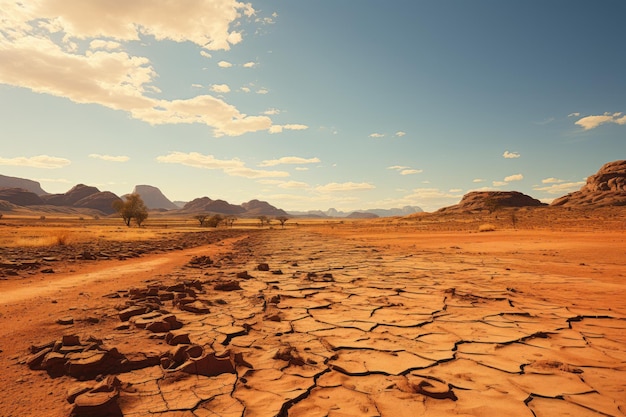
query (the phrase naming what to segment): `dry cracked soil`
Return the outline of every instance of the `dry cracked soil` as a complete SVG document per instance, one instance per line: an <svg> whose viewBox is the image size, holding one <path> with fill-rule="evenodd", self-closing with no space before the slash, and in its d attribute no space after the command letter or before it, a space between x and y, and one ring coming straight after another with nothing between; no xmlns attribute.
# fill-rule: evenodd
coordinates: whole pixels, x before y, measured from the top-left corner
<svg viewBox="0 0 626 417"><path fill-rule="evenodd" d="M538 231L479 233L356 233L293 228L235 232L196 246L130 258L54 263L55 273L8 276L0 282L0 415L8 417L41 416L213 417L258 416L626 416L626 233L617 231L598 233L557 233Z"/></svg>

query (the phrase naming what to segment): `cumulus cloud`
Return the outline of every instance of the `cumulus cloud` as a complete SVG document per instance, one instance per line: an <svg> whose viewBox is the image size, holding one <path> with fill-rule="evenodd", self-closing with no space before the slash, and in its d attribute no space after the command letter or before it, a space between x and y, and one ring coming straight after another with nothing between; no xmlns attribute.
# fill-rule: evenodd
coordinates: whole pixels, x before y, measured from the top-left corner
<svg viewBox="0 0 626 417"><path fill-rule="evenodd" d="M275 115L280 114L280 110L273 108L271 108L267 110L262 113L269 116L271 115Z"/></svg>
<svg viewBox="0 0 626 417"><path fill-rule="evenodd" d="M307 183L295 181L287 181L289 182L284 182L279 184L278 186L279 188L288 189L305 189L310 187Z"/></svg>
<svg viewBox="0 0 626 417"><path fill-rule="evenodd" d="M499 187L507 185L508 183L504 181L493 181L492 183L494 187Z"/></svg>
<svg viewBox="0 0 626 417"><path fill-rule="evenodd" d="M563 180L552 177L548 178L546 178L542 180L542 183L545 184L556 184L566 182Z"/></svg>
<svg viewBox="0 0 626 417"><path fill-rule="evenodd" d="M233 66L233 64L229 62L225 61L219 61L217 65L222 68L229 68Z"/></svg>
<svg viewBox="0 0 626 417"><path fill-rule="evenodd" d="M266 160L262 161L259 165L261 167L266 167L279 165L284 164L305 164L318 163L322 161L317 157L311 158L306 158L291 156L287 157L282 157L278 159L270 160Z"/></svg>
<svg viewBox="0 0 626 417"><path fill-rule="evenodd" d="M215 84L211 86L211 91L218 93L228 93L231 91L229 86L225 84Z"/></svg>
<svg viewBox="0 0 626 417"><path fill-rule="evenodd" d="M284 177L288 177L290 173L281 171L273 171L257 170L246 167L243 161L236 158L227 160L221 160L216 158L212 155L205 155L195 152L186 153L180 152L171 152L169 155L159 156L155 159L161 163L179 164L196 168L207 169L216 169L221 170L228 175L250 178L261 178Z"/></svg>
<svg viewBox="0 0 626 417"><path fill-rule="evenodd" d="M254 62L248 62L241 65L245 68L252 68L256 66L257 64Z"/></svg>
<svg viewBox="0 0 626 417"><path fill-rule="evenodd" d="M385 137L385 134L377 133L373 133L369 135L369 137L374 138L381 138Z"/></svg>
<svg viewBox="0 0 626 417"><path fill-rule="evenodd" d="M333 182L322 186L317 186L314 190L321 192L336 192L353 191L357 191L368 190L376 188L374 185L365 182L361 183L348 182L342 183L337 183Z"/></svg>
<svg viewBox="0 0 626 417"><path fill-rule="evenodd" d="M505 151L502 156L507 159L513 159L518 158L522 155L518 154L520 153L514 152Z"/></svg>
<svg viewBox="0 0 626 417"><path fill-rule="evenodd" d="M262 95L268 94L269 92L270 91L264 88L262 88L258 90L257 89L256 93Z"/></svg>
<svg viewBox="0 0 626 417"><path fill-rule="evenodd" d="M206 58L212 58L212 55L206 51L205 50L201 50L200 53L200 55Z"/></svg>
<svg viewBox="0 0 626 417"><path fill-rule="evenodd" d="M406 135L406 132L402 131L399 131L395 133L395 136L398 137L402 137Z"/></svg>
<svg viewBox="0 0 626 417"><path fill-rule="evenodd" d="M210 57L207 51L226 50L243 40L237 29L242 18L254 16L255 11L249 4L231 0L215 1L191 0L181 7L180 3L164 0L135 0L131 2L116 2L114 6L104 1L81 2L81 8L68 0L36 2L5 2L2 6L3 16L0 22L0 83L26 88L38 93L43 93L66 98L77 103L91 103L127 112L134 118L153 124L200 123L213 128L216 136L235 136L250 132L269 129L272 124L268 116L250 116L243 114L234 106L212 96L204 95L178 100L165 100L154 97L161 92L155 83L159 77L148 58L131 54L124 49L125 43L141 40L142 36L153 36L157 41L192 42L199 47L203 56ZM219 61L218 66L233 66L226 61ZM78 46L84 42L90 47L85 50Z"/></svg>
<svg viewBox="0 0 626 417"><path fill-rule="evenodd" d="M127 162L130 158L127 156L112 156L110 155L92 154L87 155L91 158L105 160L103 161L116 162Z"/></svg>
<svg viewBox="0 0 626 417"><path fill-rule="evenodd" d="M480 178L476 178L471 181L474 183L480 183L485 181L485 180Z"/></svg>
<svg viewBox="0 0 626 417"><path fill-rule="evenodd" d="M281 133L285 130L304 130L308 129L308 125L298 124L288 124L284 125L272 125L269 129L269 133L273 134L277 133Z"/></svg>
<svg viewBox="0 0 626 417"><path fill-rule="evenodd" d="M524 176L521 174L513 174L515 175L511 175L504 178L504 181L508 182L519 181L523 180Z"/></svg>
<svg viewBox="0 0 626 417"><path fill-rule="evenodd" d="M622 115L622 112L612 113L607 112L602 115L597 115L587 116L582 118L575 122L575 124L581 127L585 130L593 129L603 124L610 123L614 123L620 125L626 125L626 115Z"/></svg>
<svg viewBox="0 0 626 417"><path fill-rule="evenodd" d="M386 169L389 169L398 171L401 175L409 175L421 173L424 171L420 169L413 169L409 167L405 166L404 166L394 165L396 166L391 166Z"/></svg>
<svg viewBox="0 0 626 417"><path fill-rule="evenodd" d="M547 192L545 193L556 195L560 195L571 192L576 191L586 183L584 180L579 182L564 182L558 183L543 187L539 186L534 186L532 190Z"/></svg>
<svg viewBox="0 0 626 417"><path fill-rule="evenodd" d="M27 157L22 157L6 158L0 157L0 165L14 166L47 169L55 169L64 167L72 163L68 159L44 155L37 155L39 156Z"/></svg>

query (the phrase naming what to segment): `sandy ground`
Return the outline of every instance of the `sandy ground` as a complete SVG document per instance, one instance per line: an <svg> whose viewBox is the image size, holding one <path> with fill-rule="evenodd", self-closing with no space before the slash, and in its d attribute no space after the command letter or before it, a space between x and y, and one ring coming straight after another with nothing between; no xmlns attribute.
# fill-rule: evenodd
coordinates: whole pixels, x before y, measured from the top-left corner
<svg viewBox="0 0 626 417"><path fill-rule="evenodd" d="M626 416L626 233L622 231L586 232L554 232L543 230L498 231L487 233L352 229L347 227L260 230L211 245L120 261L83 262L58 268L58 273L0 280L0 395L0 415L8 417L90 415L142 416L405 416L414 415L445 416ZM105 407L81 408L67 401L68 392L83 384L88 391L108 373L118 376L114 397ZM59 342L50 355L61 355L61 376L32 363L31 347L62 340L64 335L78 335L85 351L96 352L99 362L83 352L78 360L71 356L75 343ZM129 306L154 311L122 322L119 311ZM168 330L161 327L169 319L181 325ZM209 256L213 262L192 262L200 256ZM72 317L73 324L57 323Z"/></svg>

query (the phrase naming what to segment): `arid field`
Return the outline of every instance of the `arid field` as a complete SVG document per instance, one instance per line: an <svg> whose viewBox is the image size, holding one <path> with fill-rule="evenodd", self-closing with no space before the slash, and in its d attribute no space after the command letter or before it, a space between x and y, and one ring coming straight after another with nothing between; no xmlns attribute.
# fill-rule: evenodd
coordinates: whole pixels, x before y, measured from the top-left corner
<svg viewBox="0 0 626 417"><path fill-rule="evenodd" d="M203 228L195 220L151 217L142 228L124 226L120 219L37 218L4 216L0 221L0 393L0 416L155 416L159 417L258 416L626 416L626 209L615 207L592 210L553 208L524 209L477 214L416 214L408 217L367 220L322 220L290 219L282 229L277 223L261 228L254 219L237 221L233 227Z"/></svg>

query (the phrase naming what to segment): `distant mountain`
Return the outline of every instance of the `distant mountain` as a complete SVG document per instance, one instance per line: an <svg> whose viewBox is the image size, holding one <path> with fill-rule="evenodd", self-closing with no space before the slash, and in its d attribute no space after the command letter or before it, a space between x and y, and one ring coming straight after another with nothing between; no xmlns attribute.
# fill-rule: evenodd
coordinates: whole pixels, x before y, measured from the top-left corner
<svg viewBox="0 0 626 417"><path fill-rule="evenodd" d="M15 177L0 175L0 188L20 188L30 192L34 193L39 196L49 194L42 189L40 183L32 180Z"/></svg>
<svg viewBox="0 0 626 417"><path fill-rule="evenodd" d="M246 217L253 217L262 215L275 217L276 216L287 216L286 212L273 206L266 202L257 200L252 200L246 203L239 205L231 204L223 200L213 200L208 197L202 197L193 200L185 205L182 209L177 211L177 213L192 214L211 213L225 215L232 215Z"/></svg>
<svg viewBox="0 0 626 417"><path fill-rule="evenodd" d="M626 160L619 160L603 165L597 173L588 177L585 185L580 190L556 199L550 204L553 206L578 207L593 206L591 207L608 206L622 206L626 205Z"/></svg>
<svg viewBox="0 0 626 417"><path fill-rule="evenodd" d="M373 213L363 212L353 212L346 216L346 218L360 219L369 219L378 218L379 216Z"/></svg>
<svg viewBox="0 0 626 417"><path fill-rule="evenodd" d="M43 205L44 203L42 199L35 193L27 190L23 188L0 188L0 200L2 200L18 206L22 206Z"/></svg>
<svg viewBox="0 0 626 417"><path fill-rule="evenodd" d="M420 207L414 206L405 206L401 208L381 209L367 209L348 212L339 211L333 208L330 208L325 211L318 210L304 211L289 211L289 214L296 216L309 217L349 217L352 213L369 214L373 214L377 217L381 217L404 216L423 211Z"/></svg>
<svg viewBox="0 0 626 417"><path fill-rule="evenodd" d="M246 215L251 216L257 216L261 215L272 216L287 216L288 214L283 210L275 207L264 201L254 199L246 203L242 203L241 205L246 211Z"/></svg>
<svg viewBox="0 0 626 417"><path fill-rule="evenodd" d="M96 209L107 215L116 212L112 207L113 202L120 198L111 192L101 192L98 188L82 184L78 184L65 193L61 194L50 194L41 197L43 204L55 206L68 207L75 207Z"/></svg>
<svg viewBox="0 0 626 417"><path fill-rule="evenodd" d="M133 193L139 194L144 202L148 209L158 209L175 210L180 208L166 197L160 190L159 188L153 186L147 185L136 185L134 188Z"/></svg>

